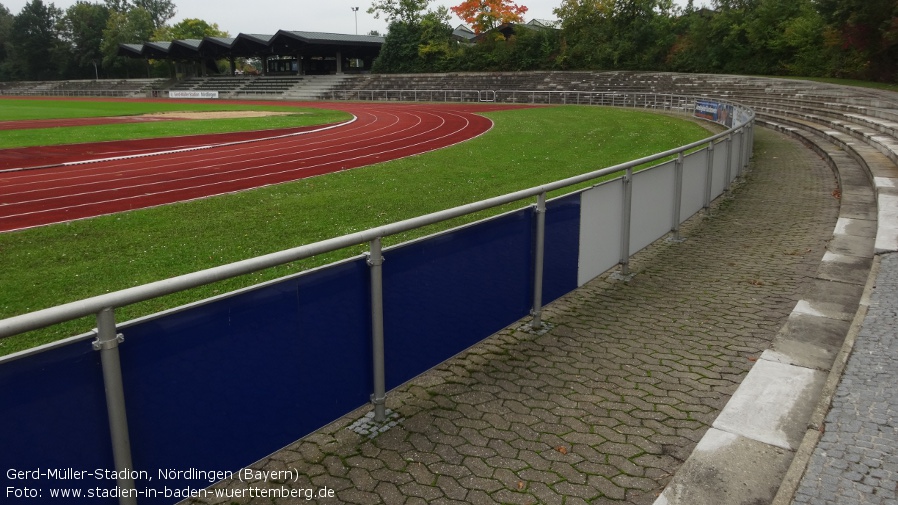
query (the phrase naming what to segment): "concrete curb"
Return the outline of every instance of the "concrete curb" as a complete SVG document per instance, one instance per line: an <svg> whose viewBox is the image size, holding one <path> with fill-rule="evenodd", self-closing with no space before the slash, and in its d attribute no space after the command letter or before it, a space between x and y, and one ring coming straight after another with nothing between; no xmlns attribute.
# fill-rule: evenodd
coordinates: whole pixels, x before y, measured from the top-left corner
<svg viewBox="0 0 898 505"><path fill-rule="evenodd" d="M874 243L881 234L873 231L878 213L874 210L870 220L851 205L844 205L814 282L814 290L798 302L770 348L762 354L695 449L653 505L707 505L768 503L779 498L781 504L789 503L821 435L820 429L869 304L869 292L875 281L875 272L869 269L864 276L823 275L827 261L845 262L874 257ZM840 167L825 149L819 146L816 150L829 164L842 184L843 177L867 169L866 165ZM855 192L843 192L846 202L866 206L876 190L868 186ZM779 131L779 125L769 125Z"/></svg>
<svg viewBox="0 0 898 505"><path fill-rule="evenodd" d="M790 505L815 449L825 429L824 421L858 335L869 308L870 298L880 267L880 256L875 256L859 307L842 347L834 362L822 391L820 399L808 423L807 430L800 446L771 505Z"/></svg>

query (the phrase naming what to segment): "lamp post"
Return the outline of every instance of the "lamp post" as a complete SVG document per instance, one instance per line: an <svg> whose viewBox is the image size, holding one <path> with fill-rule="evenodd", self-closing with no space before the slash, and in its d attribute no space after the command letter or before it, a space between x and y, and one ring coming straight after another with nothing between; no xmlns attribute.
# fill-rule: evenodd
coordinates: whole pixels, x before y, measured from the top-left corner
<svg viewBox="0 0 898 505"><path fill-rule="evenodd" d="M359 7L351 7L352 11L354 12L355 22L355 33L357 36L358 32L357 13L359 9Z"/></svg>

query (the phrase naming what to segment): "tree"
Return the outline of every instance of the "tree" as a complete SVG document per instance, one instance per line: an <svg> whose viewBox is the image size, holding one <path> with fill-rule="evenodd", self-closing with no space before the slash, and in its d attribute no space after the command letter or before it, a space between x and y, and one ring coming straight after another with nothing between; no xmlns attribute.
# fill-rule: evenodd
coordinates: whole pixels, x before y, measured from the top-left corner
<svg viewBox="0 0 898 505"><path fill-rule="evenodd" d="M139 43L151 40L154 30L152 18L146 10L141 8L134 8L126 12L116 11L111 12L103 33L103 40L101 45L104 67L109 70L114 70L119 74L127 77L146 76L140 72L142 68L141 62L128 58L118 57L119 45L125 43Z"/></svg>
<svg viewBox="0 0 898 505"><path fill-rule="evenodd" d="M377 20L382 14L389 25L398 22L409 24L416 24L421 21L431 0L375 0L366 12L373 15Z"/></svg>
<svg viewBox="0 0 898 505"><path fill-rule="evenodd" d="M13 36L7 45L10 52L9 64L12 77L22 79L45 80L58 76L60 67L66 61L60 57L60 50L63 46L56 25L62 16L62 12L51 3L48 7L40 0L33 0L24 6L21 12L15 17L11 28Z"/></svg>
<svg viewBox="0 0 898 505"><path fill-rule="evenodd" d="M449 17L447 8L439 7L435 10L424 11L431 0L378 0L369 11L375 10L383 13L392 20L379 55L372 65L372 71L386 73L439 71L444 69L451 58L452 49L451 40L452 29L448 24Z"/></svg>
<svg viewBox="0 0 898 505"><path fill-rule="evenodd" d="M430 11L424 15L420 24L421 32L418 44L418 55L423 66L422 71L443 71L448 63L453 51L451 40L452 29L448 22L450 18L448 11L445 7L441 6L434 11Z"/></svg>
<svg viewBox="0 0 898 505"><path fill-rule="evenodd" d="M793 53L789 59L783 63L788 74L802 76L823 76L828 75L828 62L832 61L833 49L826 42L826 30L825 23L810 1L805 1L802 10L802 14L793 18L784 24L782 34L783 43L789 47Z"/></svg>
<svg viewBox="0 0 898 505"><path fill-rule="evenodd" d="M476 44L463 46L456 58L454 70L489 71L512 71L545 70L558 68L557 61L560 49L560 31L553 29L542 29L521 25L507 38L500 33L485 34Z"/></svg>
<svg viewBox="0 0 898 505"><path fill-rule="evenodd" d="M62 22L64 39L70 46L73 57L73 72L78 77L94 77L98 74L95 65L100 65L103 58L101 46L103 38L103 31L107 24L110 13L109 8L101 4L94 4L83 1L80 1L68 8Z"/></svg>
<svg viewBox="0 0 898 505"><path fill-rule="evenodd" d="M170 26L165 26L156 30L153 36L153 40L164 41L194 39L202 39L206 37L229 37L228 33L220 29L216 23L210 24L204 20L193 18L188 18Z"/></svg>
<svg viewBox="0 0 898 505"><path fill-rule="evenodd" d="M8 51L7 46L11 39L11 35L12 25L14 21L14 17L6 7L0 4L0 79L4 79L6 73L4 69L8 58Z"/></svg>
<svg viewBox="0 0 898 505"><path fill-rule="evenodd" d="M748 43L752 49L752 53L743 55L749 59L739 64L749 72L759 74L784 74L798 49L794 42L813 43L812 39L804 39L814 34L805 33L799 38L788 39L786 35L791 28L793 35L797 18L805 17L812 12L810 0L760 0L752 9L744 14L743 22Z"/></svg>
<svg viewBox="0 0 898 505"><path fill-rule="evenodd" d="M562 23L562 43L566 48L561 56L562 64L568 68L613 69L653 69L659 66L675 40L671 18L674 11L672 0L566 0L554 11Z"/></svg>
<svg viewBox="0 0 898 505"><path fill-rule="evenodd" d="M176 7L171 0L133 0L133 9L144 9L150 16L154 29L160 29L176 14Z"/></svg>
<svg viewBox="0 0 898 505"><path fill-rule="evenodd" d="M898 4L893 0L817 0L816 4L819 12L827 23L832 37L831 43L840 45L842 73L847 68L859 78L893 81L898 79L898 14Z"/></svg>
<svg viewBox="0 0 898 505"><path fill-rule="evenodd" d="M409 23L395 20L388 27L388 32L379 54L372 64L372 71L376 73L406 73L418 71L418 50L421 38L421 27L419 23Z"/></svg>
<svg viewBox="0 0 898 505"><path fill-rule="evenodd" d="M523 21L523 15L529 9L525 6L519 6L508 0L467 0L457 6L451 7L451 11L473 27L475 33L483 33L503 24Z"/></svg>
<svg viewBox="0 0 898 505"><path fill-rule="evenodd" d="M133 7L129 1L130 0L104 0L106 6L110 11L117 12L127 12Z"/></svg>

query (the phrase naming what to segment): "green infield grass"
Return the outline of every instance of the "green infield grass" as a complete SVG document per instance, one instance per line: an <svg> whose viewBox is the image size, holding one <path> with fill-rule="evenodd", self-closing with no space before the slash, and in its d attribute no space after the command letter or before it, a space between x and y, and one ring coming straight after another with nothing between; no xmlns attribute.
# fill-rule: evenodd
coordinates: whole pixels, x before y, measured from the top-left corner
<svg viewBox="0 0 898 505"><path fill-rule="evenodd" d="M223 196L0 234L0 318L7 317L346 234L534 186L646 156L708 137L709 130L689 118L618 109L580 106L557 106L486 113L496 124L488 133L453 147L386 163ZM123 321L359 254L367 246L359 246L116 310L118 321ZM96 324L91 317L0 340L1 355L90 330ZM388 239L387 244L402 241L525 205L521 203Z"/></svg>
<svg viewBox="0 0 898 505"><path fill-rule="evenodd" d="M88 142L178 136L297 127L335 123L349 120L352 116L346 112L316 108L246 104L236 105L173 101L162 102L58 100L0 99L0 121L102 117L133 116L163 112L187 111L195 112L242 111L248 110L257 111L286 112L290 114L272 116L245 118L176 120L74 127L60 127L14 130L5 130L0 137L0 149L19 147L44 146Z"/></svg>

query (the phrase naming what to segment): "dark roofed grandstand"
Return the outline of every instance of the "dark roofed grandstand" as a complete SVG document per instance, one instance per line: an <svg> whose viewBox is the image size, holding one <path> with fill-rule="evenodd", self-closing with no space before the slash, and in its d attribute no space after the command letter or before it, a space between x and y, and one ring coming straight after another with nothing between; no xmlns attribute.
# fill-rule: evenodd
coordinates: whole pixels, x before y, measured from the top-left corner
<svg viewBox="0 0 898 505"><path fill-rule="evenodd" d="M560 22L548 20L534 19L526 23L522 23L506 22L488 31L477 34L470 40L475 41L480 41L489 34L500 33L506 38L508 38L515 34L519 28L530 30L557 30Z"/></svg>
<svg viewBox="0 0 898 505"><path fill-rule="evenodd" d="M262 73L269 75L275 74L302 75L341 74L345 72L357 72L369 70L372 63L379 53L385 37L366 35L352 35L303 31L280 30L275 34L239 34L236 38L207 37L201 40L196 39L178 40L163 42L144 42L140 44L120 44L118 54L123 57L174 61L179 62L204 62L197 71L191 73L198 76L207 74L206 70L215 68L213 61L223 59L230 60L230 74L236 74L236 58L257 58L262 60Z"/></svg>

